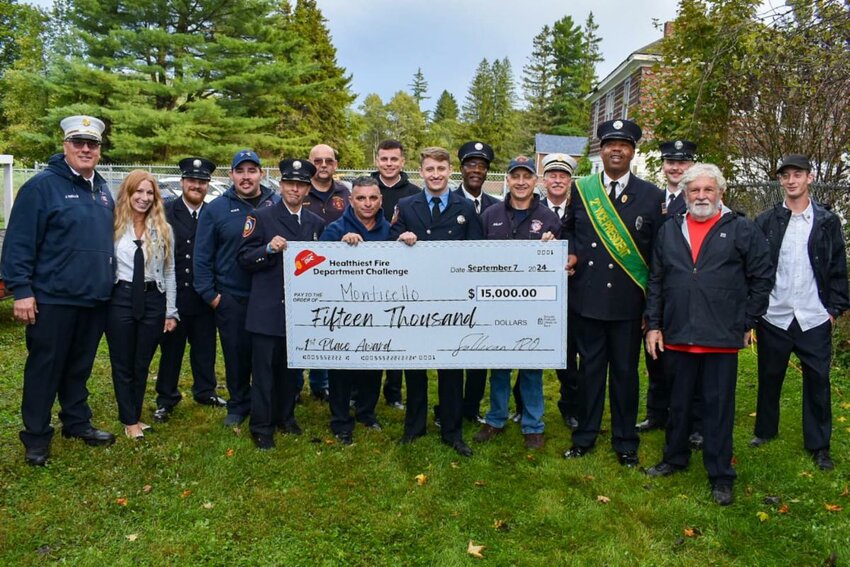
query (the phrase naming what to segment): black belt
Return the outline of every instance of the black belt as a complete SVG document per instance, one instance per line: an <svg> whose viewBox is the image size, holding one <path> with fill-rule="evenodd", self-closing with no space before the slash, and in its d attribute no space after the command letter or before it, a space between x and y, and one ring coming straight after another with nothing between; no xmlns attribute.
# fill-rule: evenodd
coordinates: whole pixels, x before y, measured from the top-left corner
<svg viewBox="0 0 850 567"><path fill-rule="evenodd" d="M145 281L144 286L145 292L154 291L158 291L156 281ZM133 285L132 282L125 281L120 279L116 285L126 289L132 289Z"/></svg>

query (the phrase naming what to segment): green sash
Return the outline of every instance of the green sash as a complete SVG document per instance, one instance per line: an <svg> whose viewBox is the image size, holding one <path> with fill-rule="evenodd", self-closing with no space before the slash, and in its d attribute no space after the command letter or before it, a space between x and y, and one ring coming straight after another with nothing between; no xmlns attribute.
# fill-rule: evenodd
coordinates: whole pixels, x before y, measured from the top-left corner
<svg viewBox="0 0 850 567"><path fill-rule="evenodd" d="M631 235L613 205L601 182L602 174L590 175L576 180L576 187L595 231L609 253L618 264L645 293L648 279L649 268L636 245Z"/></svg>

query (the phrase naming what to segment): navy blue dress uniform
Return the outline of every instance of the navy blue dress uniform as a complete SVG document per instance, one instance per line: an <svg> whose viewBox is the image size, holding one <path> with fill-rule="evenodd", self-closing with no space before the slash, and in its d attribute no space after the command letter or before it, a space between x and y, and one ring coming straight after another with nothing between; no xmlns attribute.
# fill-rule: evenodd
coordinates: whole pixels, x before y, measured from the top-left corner
<svg viewBox="0 0 850 567"><path fill-rule="evenodd" d="M175 241L174 253L177 290L176 301L180 319L176 327L172 332L164 334L160 344L161 354L156 383L158 413L153 414L155 419L164 420L182 397L178 389L178 383L187 341L190 346L190 365L193 377L192 393L194 400L201 404L219 406L227 403L216 394L215 360L216 356L216 336L214 311L195 290L193 262L197 224L205 209L203 203L198 210L191 212L181 197L165 203L164 207L167 219L173 229ZM209 181L217 166L212 161L197 157L190 157L179 161L182 177Z"/></svg>
<svg viewBox="0 0 850 567"><path fill-rule="evenodd" d="M58 394L63 437L81 437L90 445L113 443L115 436L93 428L86 385L106 323L107 305L112 292L114 271L113 230L113 200L105 180L95 170L90 181L72 170L63 154L56 154L49 159L47 168L29 179L20 189L11 212L3 245L2 270L6 284L16 301L33 297L38 311L33 322L26 326L27 359L24 369L21 411L24 428L20 434L29 464L42 465L46 463L54 430L51 424L51 411ZM60 122L67 142L99 143L105 126L99 119L75 115Z"/></svg>
<svg viewBox="0 0 850 567"><path fill-rule="evenodd" d="M639 431L643 431L665 427L669 413L672 374L666 370L664 353L662 351L656 359L646 355L645 362L648 376L647 405L647 419L637 425ZM689 140L675 140L660 143L659 147L662 159L694 162L697 145ZM686 212L687 208L684 191L680 191L674 198L672 194L665 194L663 210L665 218L669 219ZM699 430L698 416L694 423L695 431ZM694 409L698 412L699 404L695 402ZM700 393L696 392L697 398Z"/></svg>
<svg viewBox="0 0 850 567"><path fill-rule="evenodd" d="M437 219L433 219L429 202L430 195L427 190L399 201L390 232L390 239L396 240L403 232L411 231L422 241L461 240L483 240L482 226L472 202L449 191L447 205ZM440 406L441 437L444 442L453 446L458 442L463 443L462 435L463 369L438 369L438 393ZM402 441L409 442L418 437L425 435L428 410L427 391L427 370L405 370L407 389L407 403Z"/></svg>
<svg viewBox="0 0 850 567"><path fill-rule="evenodd" d="M215 309L215 319L224 358L226 383L230 397L227 403L226 424L241 423L250 412L251 402L250 388L251 380L251 337L244 331L249 296L251 288L251 275L238 265L236 258L241 242L246 216L262 209L274 206L281 198L269 188L261 187L261 193L255 205L241 197L233 185L223 195L205 205L205 213L199 218L194 258L194 287L203 300L210 305L220 293L220 302ZM252 150L244 150L236 153L232 161L231 170L247 161L261 165L260 159Z"/></svg>
<svg viewBox="0 0 850 567"><path fill-rule="evenodd" d="M326 225L340 218L349 203L350 191L343 183L334 180L330 189L326 192L320 191L311 185L311 187L303 202L305 208L323 219Z"/></svg>
<svg viewBox="0 0 850 567"><path fill-rule="evenodd" d="M581 362L579 370L580 411L577 428L572 433L573 448L565 453L566 457L580 457L595 445L600 430L605 399L606 382L609 382L612 428L612 445L622 465L632 466L636 465L639 440L635 427L639 398L638 368L642 343L641 327L645 300L644 292L609 253L596 232L574 181L571 188L571 198L563 223L562 238L569 239L570 253L577 256L575 274L569 278L569 307L574 335ZM628 183L612 204L645 261L649 265L654 238L663 221L662 206L664 191L630 173ZM610 140L626 140L634 146L641 136L640 128L631 121L618 120L602 123L597 130L603 145Z"/></svg>
<svg viewBox="0 0 850 567"><path fill-rule="evenodd" d="M302 207L299 215L292 214L283 201L278 201L274 206L259 209L249 214L245 220L237 262L251 277L251 292L248 300L245 327L249 334L252 346L253 380L251 391L251 407L250 430L255 439L271 439L277 426L289 433L301 433L294 415L298 378L302 370L288 368L285 331L284 282L281 252L273 253L268 247L271 240L278 235L289 241L314 241L319 239L325 227L323 219ZM281 179L309 183L316 168L307 160L286 159L280 162Z"/></svg>
<svg viewBox="0 0 850 567"><path fill-rule="evenodd" d="M480 420L480 406L486 387L487 369L467 369L464 387L464 395L462 412L464 417L471 421ZM460 147L457 154L461 167L466 159L477 158L484 159L489 167L494 158L494 151L488 144L478 141L469 141ZM470 200L479 216L489 207L502 201L488 194L482 189L479 196L475 197L467 194L463 183L453 191L456 195ZM437 414L438 408L434 408Z"/></svg>

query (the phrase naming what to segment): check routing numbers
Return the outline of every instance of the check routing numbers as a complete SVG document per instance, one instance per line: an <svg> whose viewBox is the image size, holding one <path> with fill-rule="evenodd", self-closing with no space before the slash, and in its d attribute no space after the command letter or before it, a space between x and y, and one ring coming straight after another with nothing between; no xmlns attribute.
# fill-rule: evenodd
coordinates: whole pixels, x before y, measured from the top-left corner
<svg viewBox="0 0 850 567"><path fill-rule="evenodd" d="M447 242L418 242L412 247L399 242L370 242L352 246L337 242L290 242L283 261L288 362L294 368L384 369L427 368L565 368L566 358L566 241L455 241Z"/></svg>

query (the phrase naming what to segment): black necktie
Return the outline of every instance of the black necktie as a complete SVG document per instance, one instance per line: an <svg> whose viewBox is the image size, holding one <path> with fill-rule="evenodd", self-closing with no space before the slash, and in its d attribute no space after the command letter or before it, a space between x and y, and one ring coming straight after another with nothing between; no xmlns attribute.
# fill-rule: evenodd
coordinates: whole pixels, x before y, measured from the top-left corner
<svg viewBox="0 0 850 567"><path fill-rule="evenodd" d="M293 214L291 215L294 221L297 225L300 225L300 219L299 215L295 214Z"/></svg>
<svg viewBox="0 0 850 567"><path fill-rule="evenodd" d="M476 213L480 213L480 202L477 198L473 200L474 202L475 209Z"/></svg>
<svg viewBox="0 0 850 567"><path fill-rule="evenodd" d="M560 218L560 206L554 206L553 209L554 209L554 213Z"/></svg>
<svg viewBox="0 0 850 567"><path fill-rule="evenodd" d="M133 240L137 247L134 254L132 288L131 292L132 302L132 314L135 320L139 320L144 316L145 288L145 267L144 252L142 248L142 240Z"/></svg>
<svg viewBox="0 0 850 567"><path fill-rule="evenodd" d="M610 187L609 196L613 203L616 199L616 194L618 183L617 181L613 181L610 183Z"/></svg>
<svg viewBox="0 0 850 567"><path fill-rule="evenodd" d="M670 194L668 199L667 208L669 209L676 197L674 194Z"/></svg>
<svg viewBox="0 0 850 567"><path fill-rule="evenodd" d="M432 215L432 220L437 220L440 215L440 197L431 197L432 209L431 207Z"/></svg>
<svg viewBox="0 0 850 567"><path fill-rule="evenodd" d="M192 217L195 222L196 220L197 222L198 214L197 210L193 210L192 213Z"/></svg>

